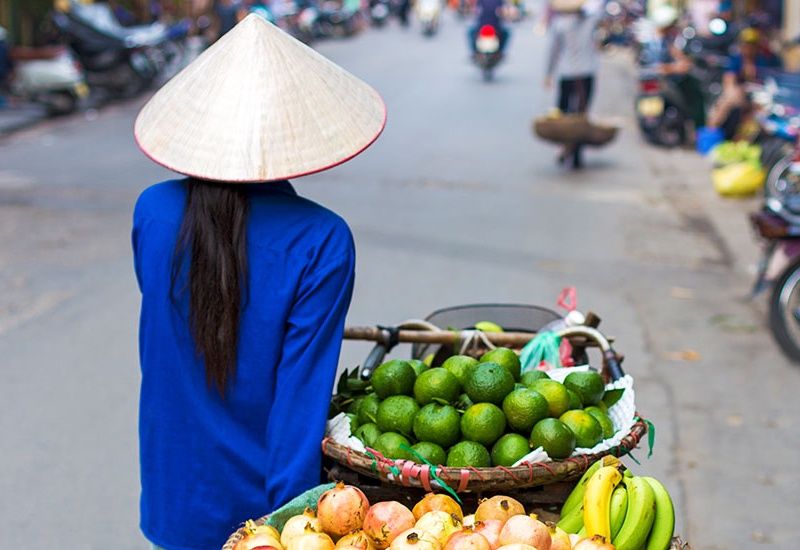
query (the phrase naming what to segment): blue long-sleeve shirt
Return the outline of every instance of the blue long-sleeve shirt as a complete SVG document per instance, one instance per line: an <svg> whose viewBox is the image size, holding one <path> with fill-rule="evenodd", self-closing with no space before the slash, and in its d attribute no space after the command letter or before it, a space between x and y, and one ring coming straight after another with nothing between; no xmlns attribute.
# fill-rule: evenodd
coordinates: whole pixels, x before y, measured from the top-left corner
<svg viewBox="0 0 800 550"><path fill-rule="evenodd" d="M236 373L223 400L215 387L207 386L203 363L197 356L187 323L188 296L171 293L171 270L173 254L185 204L187 180L172 180L147 188L137 200L133 223L133 244L136 275L142 295L140 330L141 393L140 397L141 529L149 541L168 550L217 550L242 521L268 513L304 490L319 483L321 467L320 446L338 362L344 321L352 294L355 255L351 232L342 218L295 193L288 181L247 186L250 200L248 231L249 294L242 313ZM175 289L184 288L184 281L177 280Z"/></svg>

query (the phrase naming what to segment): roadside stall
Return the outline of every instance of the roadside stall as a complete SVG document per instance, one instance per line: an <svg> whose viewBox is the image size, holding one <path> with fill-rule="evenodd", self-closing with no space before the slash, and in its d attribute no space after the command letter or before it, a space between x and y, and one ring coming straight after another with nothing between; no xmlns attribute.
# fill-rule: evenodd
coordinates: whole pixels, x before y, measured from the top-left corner
<svg viewBox="0 0 800 550"><path fill-rule="evenodd" d="M362 366L343 372L333 396L326 438L322 443L329 483L311 490L266 517L252 520L231 535L223 550L247 550L265 547L287 550L373 549L414 550L556 550L573 549L663 550L689 547L674 535L674 508L667 489L657 480L626 468L618 458L631 454L645 438L652 454L654 429L636 410L634 378L624 372L611 340L598 331L600 319L590 312L585 316L573 309L565 317L543 307L512 304L484 304L441 309L422 320L412 320L392 326L347 327L344 339L375 342ZM400 344L411 344L410 359L385 359Z"/></svg>

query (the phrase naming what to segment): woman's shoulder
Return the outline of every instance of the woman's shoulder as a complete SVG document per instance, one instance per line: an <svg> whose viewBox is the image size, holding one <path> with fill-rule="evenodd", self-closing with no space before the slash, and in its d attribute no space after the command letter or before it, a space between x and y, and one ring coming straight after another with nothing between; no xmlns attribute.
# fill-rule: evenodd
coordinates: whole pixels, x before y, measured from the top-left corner
<svg viewBox="0 0 800 550"><path fill-rule="evenodd" d="M166 221L180 221L185 205L186 190L185 179L174 179L161 182L148 187L141 192L136 202L134 210L134 221L146 218L160 219Z"/></svg>

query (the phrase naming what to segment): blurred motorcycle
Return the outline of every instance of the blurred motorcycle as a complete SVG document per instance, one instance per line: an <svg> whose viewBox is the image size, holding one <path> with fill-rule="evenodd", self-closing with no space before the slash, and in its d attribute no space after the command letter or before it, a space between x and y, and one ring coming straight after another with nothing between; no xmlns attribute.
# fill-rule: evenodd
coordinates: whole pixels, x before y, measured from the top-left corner
<svg viewBox="0 0 800 550"><path fill-rule="evenodd" d="M380 28L385 25L391 13L389 0L370 0L369 7L370 20L373 26Z"/></svg>
<svg viewBox="0 0 800 550"><path fill-rule="evenodd" d="M85 4L72 0L67 4L68 10L53 12L52 19L63 39L83 66L87 81L92 88L104 89L111 95L117 97L132 97L148 87L160 78L165 80L178 71L183 61L183 50L179 43L188 34L188 22L181 22L173 26L168 26L158 22L146 25L124 27L116 19L110 7L105 3Z"/></svg>
<svg viewBox="0 0 800 550"><path fill-rule="evenodd" d="M483 25L478 31L475 41L475 51L473 59L476 64L481 70L484 81L492 81L495 67L501 62L503 55L500 46L501 46L500 37L496 28L491 25Z"/></svg>
<svg viewBox="0 0 800 550"><path fill-rule="evenodd" d="M774 280L769 300L769 326L777 343L786 356L796 362L800 362L800 143L793 153L777 164L770 172L768 179L765 204L759 212L751 214L750 221L755 231L766 243L758 267L757 277L752 293L753 297L767 288L770 280Z"/></svg>
<svg viewBox="0 0 800 550"><path fill-rule="evenodd" d="M81 67L65 47L51 47L42 49L22 48L14 48L12 52L15 63L13 72L8 86L12 95L44 106L49 116L65 115L74 112L89 93L89 89L83 77Z"/></svg>
<svg viewBox="0 0 800 550"><path fill-rule="evenodd" d="M636 108L637 120L641 131L647 141L653 144L669 147L677 146L685 143L687 139L686 123L689 119L688 108L680 91L675 84L668 79L661 77L655 69L641 69L638 82L639 88L636 100Z"/></svg>
<svg viewBox="0 0 800 550"><path fill-rule="evenodd" d="M416 16L420 24L423 36L430 37L436 34L439 26L440 18L442 9L440 0L417 0L415 7Z"/></svg>

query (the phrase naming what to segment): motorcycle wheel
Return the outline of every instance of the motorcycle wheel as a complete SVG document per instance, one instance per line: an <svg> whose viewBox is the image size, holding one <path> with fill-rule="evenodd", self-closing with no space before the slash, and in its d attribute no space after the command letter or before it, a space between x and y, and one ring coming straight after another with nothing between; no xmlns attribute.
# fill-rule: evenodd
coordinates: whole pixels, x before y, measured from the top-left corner
<svg viewBox="0 0 800 550"><path fill-rule="evenodd" d="M62 116L73 113L78 108L78 98L74 93L67 91L60 92L54 92L47 95L45 106L47 116L53 117Z"/></svg>
<svg viewBox="0 0 800 550"><path fill-rule="evenodd" d="M657 144L667 147L674 147L679 146L685 143L686 139L685 121L683 116L677 108L673 106L667 106L658 127L654 129L654 137Z"/></svg>
<svg viewBox="0 0 800 550"><path fill-rule="evenodd" d="M775 284L770 298L769 317L769 325L775 340L787 358L796 363L800 363L800 260L795 260L782 274Z"/></svg>
<svg viewBox="0 0 800 550"><path fill-rule="evenodd" d="M490 67L486 67L482 69L482 73L483 81L486 82L491 82L493 79L493 69Z"/></svg>
<svg viewBox="0 0 800 550"><path fill-rule="evenodd" d="M768 172L765 190L766 197L780 197L790 194L796 194L800 189L800 177L790 172L790 168L793 163L793 154L791 153L779 159Z"/></svg>

